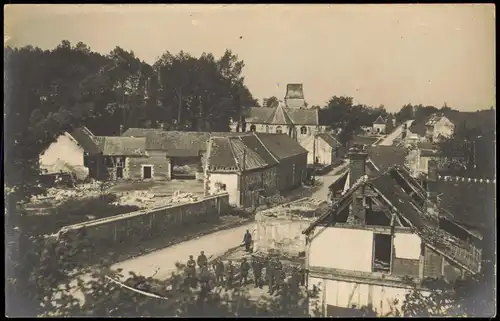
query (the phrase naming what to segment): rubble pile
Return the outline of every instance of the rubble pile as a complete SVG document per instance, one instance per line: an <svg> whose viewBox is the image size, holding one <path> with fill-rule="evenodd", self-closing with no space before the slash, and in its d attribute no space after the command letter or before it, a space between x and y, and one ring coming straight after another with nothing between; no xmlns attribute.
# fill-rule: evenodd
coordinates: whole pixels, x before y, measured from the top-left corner
<svg viewBox="0 0 500 321"><path fill-rule="evenodd" d="M96 197L100 195L105 187L99 182L94 181L92 182L78 185L74 188L70 189L66 188L60 188L54 187L47 189L45 195L37 195L31 198L31 203L35 204L42 202L47 202L60 203L72 198L85 198Z"/></svg>
<svg viewBox="0 0 500 321"><path fill-rule="evenodd" d="M180 191L175 191L172 196L159 195L146 191L133 191L131 192L127 192L117 193L118 199L115 203L115 205L126 205L137 206L141 208L146 208L166 206L171 204L182 203L194 202L198 201L198 197L191 193L187 193Z"/></svg>

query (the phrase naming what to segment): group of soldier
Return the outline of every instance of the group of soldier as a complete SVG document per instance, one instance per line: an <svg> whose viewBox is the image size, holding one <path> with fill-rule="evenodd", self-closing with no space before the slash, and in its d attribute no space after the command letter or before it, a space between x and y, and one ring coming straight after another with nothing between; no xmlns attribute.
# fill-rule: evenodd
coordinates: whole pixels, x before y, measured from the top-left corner
<svg viewBox="0 0 500 321"><path fill-rule="evenodd" d="M267 293L273 294L282 288L286 278L286 275L283 269L283 265L277 257L269 257L263 258L256 256L252 256L251 262L248 262L246 258L243 258L239 267L239 282L240 286L248 284L250 270L252 270L254 284L256 288L263 288L266 280L269 289ZM196 261L191 254L186 267L186 279L187 283L195 288L199 283L201 288L210 291L210 286L211 274L208 265L208 259L202 250ZM221 259L217 258L212 264L212 268L214 272L216 285L222 286L227 290L232 288L236 280L236 268L232 261L228 262L226 267ZM297 285L304 285L304 277L303 272L299 267L294 267L292 273L293 283ZM265 278L263 278L263 270L265 270ZM195 269L198 264L198 274Z"/></svg>

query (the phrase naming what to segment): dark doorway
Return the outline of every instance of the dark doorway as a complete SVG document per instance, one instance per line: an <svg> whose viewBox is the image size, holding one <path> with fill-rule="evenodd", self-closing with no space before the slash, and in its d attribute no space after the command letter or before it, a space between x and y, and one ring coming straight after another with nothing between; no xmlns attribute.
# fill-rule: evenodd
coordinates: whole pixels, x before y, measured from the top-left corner
<svg viewBox="0 0 500 321"><path fill-rule="evenodd" d="M143 169L143 178L146 179L151 179L152 177L152 167L150 166L144 166Z"/></svg>
<svg viewBox="0 0 500 321"><path fill-rule="evenodd" d="M116 178L118 179L122 179L123 177L123 168L121 167L117 167L116 170Z"/></svg>

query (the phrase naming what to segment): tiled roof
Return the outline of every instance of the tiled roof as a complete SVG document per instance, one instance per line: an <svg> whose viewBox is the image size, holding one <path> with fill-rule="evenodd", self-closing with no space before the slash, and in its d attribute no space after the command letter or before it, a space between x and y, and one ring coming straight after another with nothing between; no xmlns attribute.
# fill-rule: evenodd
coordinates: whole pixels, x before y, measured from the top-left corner
<svg viewBox="0 0 500 321"><path fill-rule="evenodd" d="M269 166L264 159L263 159L254 151L247 147L239 137L212 137L210 140L209 152L207 164L209 171L235 172L242 171L248 171Z"/></svg>
<svg viewBox="0 0 500 321"><path fill-rule="evenodd" d="M484 228L490 226L495 225L496 191L496 184L474 182L448 181L439 180L436 187L439 193L440 206L452 215L460 223L476 228Z"/></svg>
<svg viewBox="0 0 500 321"><path fill-rule="evenodd" d="M281 105L281 104L275 109L271 122L271 124L278 125L291 125L294 123L293 122L290 118L290 117L284 109Z"/></svg>
<svg viewBox="0 0 500 321"><path fill-rule="evenodd" d="M319 123L318 111L315 109L308 109L286 108L278 106L274 108L251 107L247 110L245 116L245 120L247 123L266 124L280 124L284 125L292 123L296 125L318 125ZM282 109L285 115L281 116L282 112L278 112L278 109ZM275 117L276 114L278 118Z"/></svg>
<svg viewBox="0 0 500 321"><path fill-rule="evenodd" d="M331 134L329 133L319 133L317 136L322 139L329 145L334 149L341 146L340 142Z"/></svg>
<svg viewBox="0 0 500 321"><path fill-rule="evenodd" d="M406 149L401 147L393 146L368 146L367 149L368 155L369 157L377 167L382 172L395 165L404 165L406 158Z"/></svg>
<svg viewBox="0 0 500 321"><path fill-rule="evenodd" d="M371 145L374 143L379 139L375 137L359 136L355 136L351 139L351 143L354 144L360 144Z"/></svg>
<svg viewBox="0 0 500 321"><path fill-rule="evenodd" d="M278 162L273 156L266 148L261 142L256 135L247 135L243 136L240 136L240 138L247 147L257 153L268 165L273 166L277 164L278 164Z"/></svg>
<svg viewBox="0 0 500 321"><path fill-rule="evenodd" d="M255 134L263 144L271 153L274 157L280 161L294 156L305 154L308 151L297 142L288 136L284 134L259 133L255 133Z"/></svg>
<svg viewBox="0 0 500 321"><path fill-rule="evenodd" d="M451 234L439 228L439 217L425 213L415 202L412 197L401 188L391 175L391 173L387 173L375 179L370 184L385 197L397 209L400 216L408 221L415 228L417 233L421 236L423 242L434 247L444 255L475 273L480 271L480 258L470 246Z"/></svg>
<svg viewBox="0 0 500 321"><path fill-rule="evenodd" d="M96 136L96 139L104 156L147 156L146 149L146 138L125 137L109 136Z"/></svg>
<svg viewBox="0 0 500 321"><path fill-rule="evenodd" d="M275 108L250 107L245 113L245 121L248 123L266 124L270 124L276 108Z"/></svg>
<svg viewBox="0 0 500 321"><path fill-rule="evenodd" d="M380 116L378 116L376 120L375 120L373 124L386 124L385 120Z"/></svg>
<svg viewBox="0 0 500 321"><path fill-rule="evenodd" d="M85 152L89 153L91 155L100 153L101 151L95 140L95 136L86 127L82 127L74 130L70 133L70 136L77 141L78 144L83 148Z"/></svg>
<svg viewBox="0 0 500 321"><path fill-rule="evenodd" d="M289 108L285 108L286 111L292 120L294 124L299 125L319 125L319 117L318 110L316 109L303 109Z"/></svg>

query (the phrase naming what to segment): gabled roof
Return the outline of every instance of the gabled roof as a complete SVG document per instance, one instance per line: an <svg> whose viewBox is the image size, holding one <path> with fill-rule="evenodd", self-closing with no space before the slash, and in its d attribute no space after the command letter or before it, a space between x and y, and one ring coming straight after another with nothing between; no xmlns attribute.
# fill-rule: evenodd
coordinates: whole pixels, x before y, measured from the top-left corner
<svg viewBox="0 0 500 321"><path fill-rule="evenodd" d="M85 152L89 153L91 155L100 153L101 151L95 140L95 137L90 130L86 127L81 127L72 131L69 135L83 148Z"/></svg>
<svg viewBox="0 0 500 321"><path fill-rule="evenodd" d="M436 187L439 194L440 206L452 215L456 221L474 228L485 228L491 226L495 226L496 192L496 184L463 181L450 181L438 180Z"/></svg>
<svg viewBox="0 0 500 321"><path fill-rule="evenodd" d="M146 149L146 138L125 137L113 136L96 136L99 146L102 151L102 155L107 156L147 156Z"/></svg>
<svg viewBox="0 0 500 321"><path fill-rule="evenodd" d="M269 165L258 153L247 147L239 137L211 137L209 143L207 162L207 168L209 171L222 172L233 172L250 171L256 169L268 167Z"/></svg>
<svg viewBox="0 0 500 321"><path fill-rule="evenodd" d="M280 106L272 108L251 107L244 114L246 123L253 124L251 123L260 124L273 124L286 125L290 124L299 125L318 125L319 123L318 110L314 109L307 109L287 108Z"/></svg>
<svg viewBox="0 0 500 321"><path fill-rule="evenodd" d="M280 103L274 110L274 113L271 120L271 124L278 125L292 125L293 123L289 116L281 105Z"/></svg>
<svg viewBox="0 0 500 321"><path fill-rule="evenodd" d="M309 152L297 142L288 136L284 134L258 133L254 133L257 137L271 154L279 161L292 157L299 155L307 154Z"/></svg>
<svg viewBox="0 0 500 321"><path fill-rule="evenodd" d="M376 146L368 146L367 148L368 156L372 161L378 169L380 171L384 171L392 166L397 165L404 165L406 160L406 156L407 152L405 148L394 146L382 146L378 145Z"/></svg>
<svg viewBox="0 0 500 321"><path fill-rule="evenodd" d="M243 136L239 136L240 138L247 147L257 153L268 165L273 166L277 164L278 164L278 160L271 154L259 139L256 135L245 135Z"/></svg>
<svg viewBox="0 0 500 321"><path fill-rule="evenodd" d="M335 149L335 148L340 147L342 146L338 140L332 134L328 133L320 133L316 135L323 140L330 146Z"/></svg>
<svg viewBox="0 0 500 321"><path fill-rule="evenodd" d="M374 124L378 124L382 125L386 124L385 120L380 116L379 115L373 123Z"/></svg>
<svg viewBox="0 0 500 321"><path fill-rule="evenodd" d="M479 272L481 265L480 261L481 257L478 250L460 240L449 232L439 228L439 217L427 214L421 205L421 198L413 196L409 190L404 188L404 182L409 183L405 180L401 181L402 175L397 167L391 169L379 176L365 181L360 180L350 188L348 192L342 197L323 215L306 229L303 233L308 234L317 226L328 220L330 216L334 217L339 204L343 204L352 201L351 197L354 191L363 185L370 187L392 208L392 212L398 216L399 220L409 225L415 233L419 235L424 243L454 262L473 273ZM410 181L411 186L416 183Z"/></svg>

